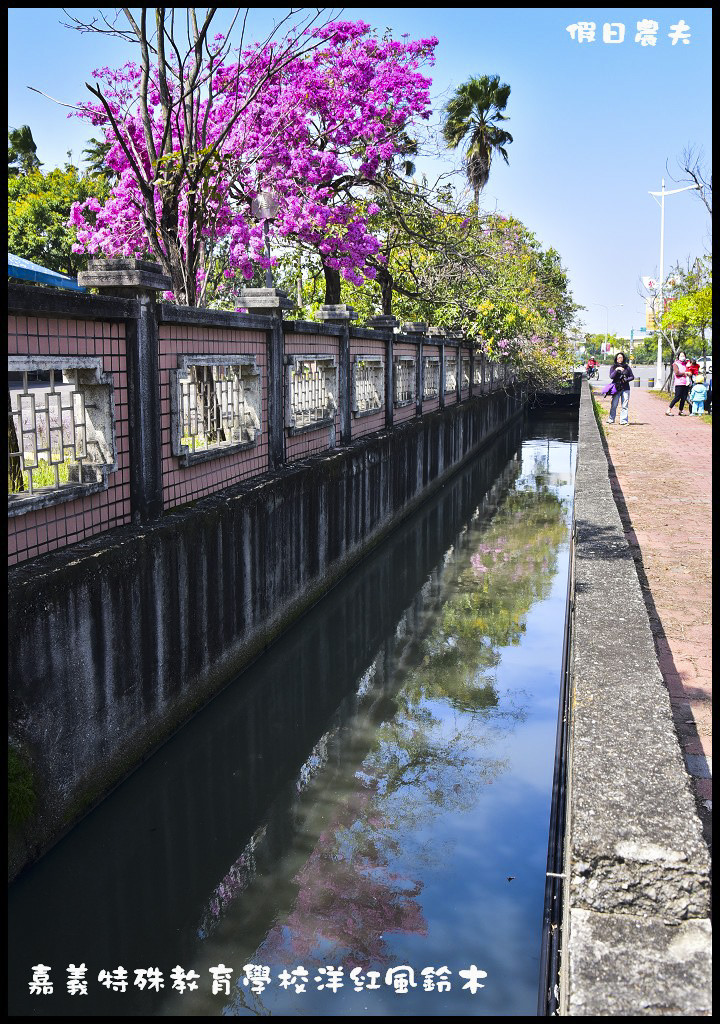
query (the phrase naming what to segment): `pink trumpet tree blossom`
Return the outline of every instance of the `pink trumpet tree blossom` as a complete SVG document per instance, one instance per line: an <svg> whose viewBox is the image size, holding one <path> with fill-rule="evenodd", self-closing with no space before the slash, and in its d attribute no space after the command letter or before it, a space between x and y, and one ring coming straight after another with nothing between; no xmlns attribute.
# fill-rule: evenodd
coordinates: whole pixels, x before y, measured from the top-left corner
<svg viewBox="0 0 720 1024"><path fill-rule="evenodd" d="M109 149L106 162L120 177L104 205L94 198L73 206L70 221L77 229L76 252L155 259L171 278L175 299L188 305L203 305L211 289L228 278L252 279L256 269L267 266L262 226L251 217L251 203L260 191L272 191L280 206L271 231L278 237L312 246L319 252L326 275L326 301L339 301L340 276L359 285L377 273L368 261L380 250L362 205L363 190L399 150L403 134L418 120L430 117L429 80L419 69L432 61L437 38L403 42L375 38L365 22L337 22L288 36L282 41L246 48L231 61L220 36L207 46L204 58L180 61L168 53L142 48L142 65L128 64L116 72L104 67L94 72L93 101L81 104L76 113L103 130Z"/></svg>

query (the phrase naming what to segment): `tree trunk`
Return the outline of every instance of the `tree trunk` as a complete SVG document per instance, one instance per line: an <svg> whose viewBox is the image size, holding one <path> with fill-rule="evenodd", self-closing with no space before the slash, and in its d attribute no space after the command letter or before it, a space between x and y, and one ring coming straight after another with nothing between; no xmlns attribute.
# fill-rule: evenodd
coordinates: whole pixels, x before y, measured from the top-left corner
<svg viewBox="0 0 720 1024"><path fill-rule="evenodd" d="M707 374L707 344L705 334L705 328L704 323L701 327L702 350L703 366L703 374Z"/></svg>
<svg viewBox="0 0 720 1024"><path fill-rule="evenodd" d="M303 306L302 279L302 251L299 245L297 247L297 270L296 293L296 304L299 310Z"/></svg>
<svg viewBox="0 0 720 1024"><path fill-rule="evenodd" d="M378 273L378 277L380 281L382 305L382 314L388 316L392 316L393 290L394 281L392 276L385 268L381 268Z"/></svg>
<svg viewBox="0 0 720 1024"><path fill-rule="evenodd" d="M341 303L341 286L340 273L338 268L328 267L323 260L322 264L325 277L325 282L326 286L324 303L330 305L336 305Z"/></svg>

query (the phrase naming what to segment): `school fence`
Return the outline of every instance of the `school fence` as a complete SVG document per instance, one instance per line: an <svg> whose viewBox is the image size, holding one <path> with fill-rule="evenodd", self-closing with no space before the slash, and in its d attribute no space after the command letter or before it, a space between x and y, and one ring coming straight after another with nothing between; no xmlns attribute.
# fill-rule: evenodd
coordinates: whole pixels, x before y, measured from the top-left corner
<svg viewBox="0 0 720 1024"><path fill-rule="evenodd" d="M357 327L347 322L303 322L272 315L189 308L155 301L155 287L124 287L127 277L118 272L118 286L99 296L13 284L9 286L8 351L8 562L13 565L121 526L155 520L165 512L292 463L456 403L511 385L510 368L487 362L466 339L418 324ZM135 261L121 261L138 269L137 279L158 268Z"/></svg>

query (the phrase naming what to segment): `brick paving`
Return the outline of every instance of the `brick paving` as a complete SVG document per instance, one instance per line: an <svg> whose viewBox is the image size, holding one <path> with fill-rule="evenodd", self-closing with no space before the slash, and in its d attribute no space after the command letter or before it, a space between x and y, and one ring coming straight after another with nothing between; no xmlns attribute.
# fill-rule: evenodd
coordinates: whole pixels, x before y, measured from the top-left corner
<svg viewBox="0 0 720 1024"><path fill-rule="evenodd" d="M628 425L605 424L610 480L628 541L631 546L651 623L660 668L668 688L677 732L691 779L706 839L710 846L712 800L711 663L712 629L711 576L711 479L712 425L692 416L665 415L668 404L643 389L631 388ZM610 401L595 390L595 396L607 414Z"/></svg>

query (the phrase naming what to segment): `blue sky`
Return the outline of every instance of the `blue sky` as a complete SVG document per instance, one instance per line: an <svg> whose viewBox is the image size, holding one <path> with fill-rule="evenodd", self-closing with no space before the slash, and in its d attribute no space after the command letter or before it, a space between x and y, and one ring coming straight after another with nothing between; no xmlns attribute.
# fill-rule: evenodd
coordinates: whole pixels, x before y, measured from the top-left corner
<svg viewBox="0 0 720 1024"><path fill-rule="evenodd" d="M638 292L641 276L659 273L660 208L648 193L666 179L666 188L676 187L666 169L679 178L677 161L688 144L703 149L708 167L711 153L711 8L534 8L498 9L336 8L346 20L363 19L382 31L389 26L395 36L439 37L432 89L436 113L455 88L473 75L496 74L511 87L506 128L515 136L509 148L509 167L499 158L483 194L484 207L520 218L546 246L555 246L569 272L575 300L587 308L580 318L589 330L624 334L644 324L644 303ZM30 124L45 170L62 165L70 148L77 160L92 131L51 101L28 90L30 84L69 104L88 96L83 84L95 66L119 66L136 53L118 40L63 29L61 9L10 9L9 14L9 125ZM710 249L710 219L698 198L688 191L665 200L665 269ZM257 38L285 8L253 9L249 19L249 38ZM431 177L459 166L457 155L417 162ZM641 18L658 22L655 47L634 42ZM596 40L580 43L565 28L582 22L596 23ZM604 24L625 26L623 43L602 42ZM672 43L668 33L682 21L689 27L689 43ZM84 18L95 9L69 9Z"/></svg>

